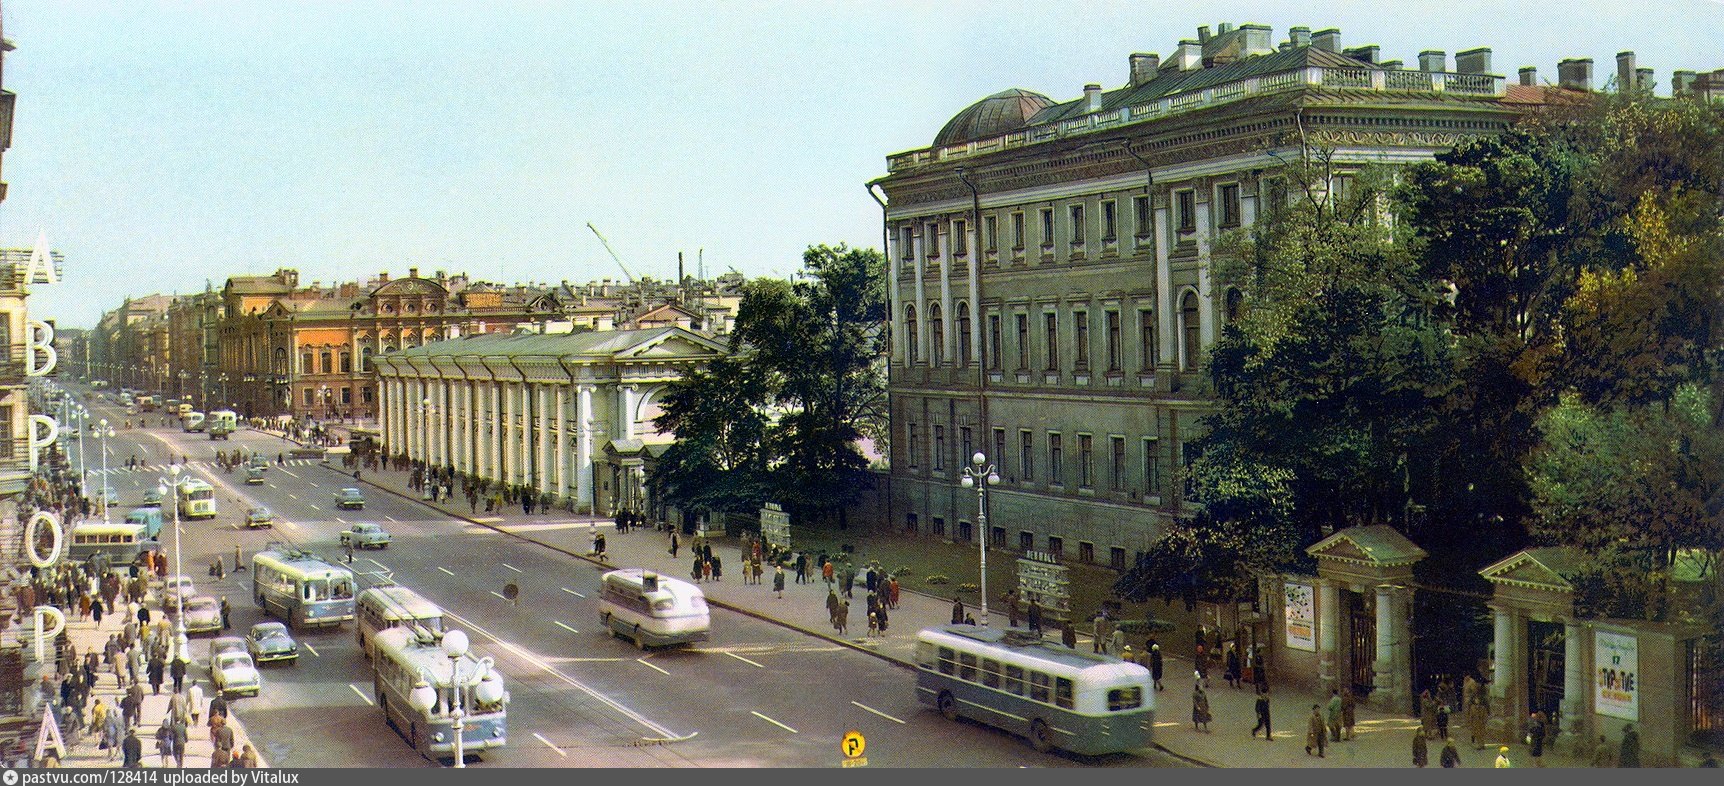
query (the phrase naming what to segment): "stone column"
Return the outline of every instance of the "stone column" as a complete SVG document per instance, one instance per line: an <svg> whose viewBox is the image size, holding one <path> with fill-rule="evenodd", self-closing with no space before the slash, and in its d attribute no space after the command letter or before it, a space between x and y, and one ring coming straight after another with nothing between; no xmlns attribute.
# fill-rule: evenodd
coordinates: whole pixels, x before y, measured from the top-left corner
<svg viewBox="0 0 1724 786"><path fill-rule="evenodd" d="M1156 294L1160 352L1160 365L1176 371L1179 365L1176 323L1175 295L1171 281L1171 270L1169 256L1170 235L1169 230L1169 208L1162 206L1153 208L1154 217ZM1154 201L1154 194L1149 196Z"/></svg>
<svg viewBox="0 0 1724 786"><path fill-rule="evenodd" d="M1393 708L1397 697L1395 665L1395 646L1397 638L1395 606L1396 600L1395 587L1388 585L1380 585L1375 588L1375 615L1376 619L1375 642L1375 656L1373 662L1373 680L1372 703L1385 708Z"/></svg>
<svg viewBox="0 0 1724 786"><path fill-rule="evenodd" d="M927 338L931 333L928 319L927 296L924 275L927 224L923 224L913 235L915 249L913 279L916 302L917 321L918 328L915 334L907 338L916 343L918 357L926 364L930 357L930 343Z"/></svg>
<svg viewBox="0 0 1724 786"><path fill-rule="evenodd" d="M1490 740L1503 743L1518 740L1521 723L1517 670L1519 661L1519 628L1525 624L1513 609L1493 606L1495 627L1494 642L1495 657L1492 679L1489 688L1491 718L1487 726L1487 734Z"/></svg>
<svg viewBox="0 0 1724 786"><path fill-rule="evenodd" d="M1317 583L1319 662L1319 674L1321 695L1326 695L1329 690L1340 686L1344 680L1337 672L1337 649L1339 629L1339 588L1333 580L1320 579Z"/></svg>
<svg viewBox="0 0 1724 786"><path fill-rule="evenodd" d="M939 350L943 358L949 362L955 357L956 326L952 290L952 271L957 261L955 235L948 230L947 241L944 245L942 257L943 262L939 267L940 304L943 333ZM950 222L942 222L943 226L950 227Z"/></svg>
<svg viewBox="0 0 1724 786"><path fill-rule="evenodd" d="M576 464L577 504L583 512L590 513L594 512L595 497L593 480L593 385L582 384L577 387L577 405L576 422L578 430L578 440L576 456Z"/></svg>
<svg viewBox="0 0 1724 786"><path fill-rule="evenodd" d="M555 422L554 436L555 440L555 494L560 498L568 496L570 492L567 482L567 453L566 448L568 440L566 425L568 419L567 402L567 387L560 385L556 387L554 416Z"/></svg>
<svg viewBox="0 0 1724 786"><path fill-rule="evenodd" d="M631 384L618 386L619 411L616 420L621 429L621 438L631 440L636 438L634 417L637 386Z"/></svg>
<svg viewBox="0 0 1724 786"><path fill-rule="evenodd" d="M505 406L503 398L503 383L495 382L490 385L490 394L492 429L492 435L489 447L491 478L499 482L506 482L506 469L503 446L506 439L505 422Z"/></svg>
<svg viewBox="0 0 1724 786"><path fill-rule="evenodd" d="M555 474L551 464L552 446L550 391L548 386L540 385L538 392L538 435L535 445L535 466L539 481L538 490L542 494L551 492Z"/></svg>
<svg viewBox="0 0 1724 786"><path fill-rule="evenodd" d="M1567 739L1577 740L1588 734L1583 728L1588 702L1588 675L1585 664L1581 626L1573 619L1564 621L1564 651L1565 655L1564 694L1560 707L1562 736Z"/></svg>
<svg viewBox="0 0 1724 786"><path fill-rule="evenodd" d="M981 267L986 251L982 246L983 238L979 224L983 219L979 216L972 216L976 225L969 228L970 245L970 261L968 283L968 306L971 318L970 337L971 357L962 359L963 363L976 365L979 374L987 373L981 362L984 354L983 335L983 324L986 318L982 311L979 280ZM980 424L982 431L987 431L987 424Z"/></svg>
<svg viewBox="0 0 1724 786"><path fill-rule="evenodd" d="M1197 206L1195 221L1195 234L1198 251L1198 299L1200 334L1200 349L1213 346L1217 333L1213 304L1212 268L1210 255L1211 237L1210 212L1208 208L1213 205L1213 198L1211 194Z"/></svg>

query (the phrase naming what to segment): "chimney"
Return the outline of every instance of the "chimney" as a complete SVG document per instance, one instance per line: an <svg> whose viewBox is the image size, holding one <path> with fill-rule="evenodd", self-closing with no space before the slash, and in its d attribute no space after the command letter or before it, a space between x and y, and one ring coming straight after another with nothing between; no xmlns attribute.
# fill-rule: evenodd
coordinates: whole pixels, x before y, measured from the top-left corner
<svg viewBox="0 0 1724 786"><path fill-rule="evenodd" d="M1404 63L1400 60L1391 60L1379 63L1385 70L1402 70Z"/></svg>
<svg viewBox="0 0 1724 786"><path fill-rule="evenodd" d="M1233 31L1234 25L1229 22L1223 22L1218 24L1217 33L1218 36L1224 36Z"/></svg>
<svg viewBox="0 0 1724 786"><path fill-rule="evenodd" d="M1533 66L1524 66L1519 69L1519 84L1523 86L1534 86L1538 85L1538 77L1537 68Z"/></svg>
<svg viewBox="0 0 1724 786"><path fill-rule="evenodd" d="M418 269L415 267L409 267L409 278L418 278Z"/></svg>
<svg viewBox="0 0 1724 786"><path fill-rule="evenodd" d="M1655 88L1654 68L1638 68L1636 71L1636 89L1650 94Z"/></svg>
<svg viewBox="0 0 1724 786"><path fill-rule="evenodd" d="M1289 39L1288 41L1284 41L1279 44L1278 51L1283 52L1292 50L1296 45Z"/></svg>
<svg viewBox="0 0 1724 786"><path fill-rule="evenodd" d="M1129 83L1132 87L1145 83L1155 78L1160 62L1159 54L1150 53L1134 53L1129 57L1131 78Z"/></svg>
<svg viewBox="0 0 1724 786"><path fill-rule="evenodd" d="M389 273L386 271L382 271L377 275L377 279L380 285L388 283L389 279Z"/></svg>
<svg viewBox="0 0 1724 786"><path fill-rule="evenodd" d="M1203 25L1198 27L1198 41L1200 44L1208 42L1212 38L1209 26Z"/></svg>
<svg viewBox="0 0 1724 786"><path fill-rule="evenodd" d="M1424 50L1419 55L1419 71L1438 73L1446 71L1446 52L1439 50Z"/></svg>
<svg viewBox="0 0 1724 786"><path fill-rule="evenodd" d="M1100 85L1092 83L1084 86L1084 111L1087 113L1094 113L1100 111L1102 107L1102 90Z"/></svg>
<svg viewBox="0 0 1724 786"><path fill-rule="evenodd" d="M1295 47L1310 46L1312 42L1311 28L1303 26L1296 26L1289 29L1290 43Z"/></svg>
<svg viewBox="0 0 1724 786"><path fill-rule="evenodd" d="M1312 47L1331 52L1340 52L1340 32L1338 28L1330 28L1316 32L1312 38Z"/></svg>
<svg viewBox="0 0 1724 786"><path fill-rule="evenodd" d="M1636 59L1634 51L1623 51L1616 54L1617 72L1617 92L1633 92L1635 85Z"/></svg>
<svg viewBox="0 0 1724 786"><path fill-rule="evenodd" d="M1246 57L1272 53L1276 51L1273 45L1273 32L1270 26L1258 24L1245 24L1240 29L1243 40L1244 53Z"/></svg>
<svg viewBox="0 0 1724 786"><path fill-rule="evenodd" d="M1367 45L1364 46L1346 49L1342 54L1348 57L1363 61L1363 62L1376 64L1380 49L1377 45Z"/></svg>
<svg viewBox="0 0 1724 786"><path fill-rule="evenodd" d="M1564 88L1587 91L1591 90L1593 63L1592 58L1573 58L1560 61L1558 69L1559 85Z"/></svg>
<svg viewBox="0 0 1724 786"><path fill-rule="evenodd" d="M1672 96L1678 96L1683 95L1691 91L1693 85L1697 78L1697 72L1688 70L1678 70L1673 72L1672 83Z"/></svg>
<svg viewBox="0 0 1724 786"><path fill-rule="evenodd" d="M1180 70L1185 71L1197 70L1202 68L1202 42L1191 40L1182 40L1172 60L1173 64Z"/></svg>
<svg viewBox="0 0 1724 786"><path fill-rule="evenodd" d="M1491 61L1492 50L1487 47L1483 47L1456 53L1455 58L1455 72L1466 74L1488 74L1492 72Z"/></svg>

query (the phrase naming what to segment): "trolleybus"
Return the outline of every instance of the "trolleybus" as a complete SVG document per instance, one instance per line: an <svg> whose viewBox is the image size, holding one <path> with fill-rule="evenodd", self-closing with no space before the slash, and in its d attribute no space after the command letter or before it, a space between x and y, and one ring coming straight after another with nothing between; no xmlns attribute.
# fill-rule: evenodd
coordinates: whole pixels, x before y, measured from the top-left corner
<svg viewBox="0 0 1724 786"><path fill-rule="evenodd" d="M254 598L258 606L296 629L338 624L355 618L355 582L353 573L346 568L326 562L310 553L272 543L269 548L254 555L252 570Z"/></svg>
<svg viewBox="0 0 1724 786"><path fill-rule="evenodd" d="M389 584L369 588L359 593L356 604L356 638L365 657L373 656L372 639L383 631L399 627L420 628L432 634L440 634L443 629L443 609L406 586Z"/></svg>
<svg viewBox="0 0 1724 786"><path fill-rule="evenodd" d="M632 640L638 648L677 645L706 640L711 632L709 610L702 591L693 584L638 568L609 571L601 577L602 591L599 604L601 622L615 635Z"/></svg>
<svg viewBox="0 0 1724 786"><path fill-rule="evenodd" d="M444 635L466 635L458 631L434 635L422 628L396 627L378 633L374 640L373 674L376 702L389 725L397 730L418 753L432 759L454 754L453 708L461 711L463 754L501 748L506 745L506 707L509 697L500 674L489 657L477 658L469 651L452 661L441 645ZM432 696L427 709L416 709L413 697L414 689L428 683Z"/></svg>
<svg viewBox="0 0 1724 786"><path fill-rule="evenodd" d="M159 550L159 543L154 535L145 524L128 521L124 523L105 523L98 521L79 523L72 528L68 558L74 561L87 561L99 554L105 556L110 565L128 565L137 563L144 553Z"/></svg>
<svg viewBox="0 0 1724 786"><path fill-rule="evenodd" d="M188 478L182 482L179 497L179 508L181 517L189 520L213 518L217 515L217 505L213 487L208 483L198 478Z"/></svg>

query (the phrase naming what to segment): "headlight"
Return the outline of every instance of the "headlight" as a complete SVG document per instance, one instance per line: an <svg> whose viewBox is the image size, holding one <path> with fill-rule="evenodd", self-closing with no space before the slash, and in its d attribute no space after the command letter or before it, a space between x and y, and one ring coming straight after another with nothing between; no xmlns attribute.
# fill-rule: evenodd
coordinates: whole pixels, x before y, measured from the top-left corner
<svg viewBox="0 0 1724 786"><path fill-rule="evenodd" d="M444 733L438 732L433 735L434 742L440 742L444 741Z"/></svg>
<svg viewBox="0 0 1724 786"><path fill-rule="evenodd" d="M497 727L492 729L492 737L499 737L503 736L503 728Z"/></svg>

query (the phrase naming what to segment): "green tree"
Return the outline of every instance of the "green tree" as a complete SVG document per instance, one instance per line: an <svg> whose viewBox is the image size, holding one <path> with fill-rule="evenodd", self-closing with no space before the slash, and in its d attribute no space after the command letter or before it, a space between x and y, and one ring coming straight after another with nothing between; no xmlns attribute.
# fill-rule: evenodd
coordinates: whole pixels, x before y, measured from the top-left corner
<svg viewBox="0 0 1724 786"><path fill-rule="evenodd" d="M660 498L691 511L746 512L757 510L766 496L767 462L763 444L768 424L765 407L768 397L766 380L742 353L720 357L671 384L663 400L663 412L655 421L656 428L676 434L677 440L661 454L649 479Z"/></svg>

